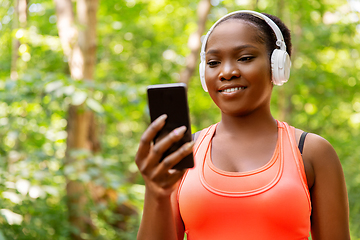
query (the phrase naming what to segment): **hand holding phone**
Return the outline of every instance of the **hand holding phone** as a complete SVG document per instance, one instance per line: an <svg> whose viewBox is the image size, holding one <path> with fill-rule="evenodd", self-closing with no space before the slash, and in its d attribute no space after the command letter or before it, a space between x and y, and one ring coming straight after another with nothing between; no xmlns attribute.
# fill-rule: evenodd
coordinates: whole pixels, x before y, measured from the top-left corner
<svg viewBox="0 0 360 240"><path fill-rule="evenodd" d="M187 101L186 84L182 83L174 83L172 84L166 84L152 85L148 86L148 100L151 122L152 122L160 116L166 113L167 117L165 125L158 133L154 139L155 142L165 136L177 127L186 126L186 131L181 139L170 147L162 156L161 161L167 156L174 152L187 142L192 141L191 128L189 116L189 110ZM193 154L191 153L180 161L180 162L173 167L175 169L179 169L192 168L194 165Z"/></svg>

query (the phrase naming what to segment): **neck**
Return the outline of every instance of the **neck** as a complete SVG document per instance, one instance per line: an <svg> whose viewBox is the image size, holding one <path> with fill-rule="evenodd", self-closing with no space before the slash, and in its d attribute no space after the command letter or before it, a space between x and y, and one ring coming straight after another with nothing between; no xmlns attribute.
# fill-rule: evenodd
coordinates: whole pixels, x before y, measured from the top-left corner
<svg viewBox="0 0 360 240"><path fill-rule="evenodd" d="M218 127L218 130L224 133L234 134L238 135L240 132L243 136L246 135L251 135L253 136L257 134L264 134L268 133L269 134L277 132L277 123L271 114L270 110L264 112L262 111L258 111L242 116L233 116L222 113L222 117Z"/></svg>

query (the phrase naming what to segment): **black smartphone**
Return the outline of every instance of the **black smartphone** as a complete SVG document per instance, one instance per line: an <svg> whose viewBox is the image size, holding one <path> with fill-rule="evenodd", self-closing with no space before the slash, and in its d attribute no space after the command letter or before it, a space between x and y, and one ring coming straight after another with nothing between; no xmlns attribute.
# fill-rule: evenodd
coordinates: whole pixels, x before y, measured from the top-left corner
<svg viewBox="0 0 360 240"><path fill-rule="evenodd" d="M162 160L167 156L175 151L183 145L183 144L192 140L191 129L187 96L186 84L182 83L173 83L169 84L150 85L147 89L149 110L150 114L151 122L163 114L167 114L166 122L163 128L159 132L154 139L154 142L166 135L174 129L181 126L186 126L187 129L182 139L172 145L163 155L161 159ZM173 169L179 169L192 168L194 165L193 154L191 153L174 166Z"/></svg>

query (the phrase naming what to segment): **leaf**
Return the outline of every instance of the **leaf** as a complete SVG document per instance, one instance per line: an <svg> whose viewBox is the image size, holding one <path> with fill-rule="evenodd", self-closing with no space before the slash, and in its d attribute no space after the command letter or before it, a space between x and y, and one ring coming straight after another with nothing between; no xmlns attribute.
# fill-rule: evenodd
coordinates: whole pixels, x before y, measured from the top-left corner
<svg viewBox="0 0 360 240"><path fill-rule="evenodd" d="M91 98L88 98L86 102L87 106L90 108L94 111L99 113L103 113L104 112L104 108L103 107L100 103L95 100Z"/></svg>
<svg viewBox="0 0 360 240"><path fill-rule="evenodd" d="M57 89L58 89L63 86L63 84L61 80L56 80L58 81L54 81L47 84L45 88L45 92L49 93Z"/></svg>
<svg viewBox="0 0 360 240"><path fill-rule="evenodd" d="M75 91L75 92L72 96L72 104L76 106L79 105L80 105L85 102L85 101L87 97L87 93L82 91Z"/></svg>
<svg viewBox="0 0 360 240"><path fill-rule="evenodd" d="M69 96L74 93L75 89L76 88L72 85L64 87L63 88L63 93Z"/></svg>

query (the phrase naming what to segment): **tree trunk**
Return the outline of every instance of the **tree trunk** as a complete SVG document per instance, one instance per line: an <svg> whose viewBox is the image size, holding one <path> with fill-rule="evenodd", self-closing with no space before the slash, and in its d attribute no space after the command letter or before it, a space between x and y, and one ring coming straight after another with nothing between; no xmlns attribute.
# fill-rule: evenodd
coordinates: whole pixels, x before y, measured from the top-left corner
<svg viewBox="0 0 360 240"><path fill-rule="evenodd" d="M25 28L27 23L27 0L15 0L14 3L14 15L12 23L12 26L13 30L17 30L23 28ZM18 80L17 63L19 56L18 52L19 50L20 43L17 38L13 38L12 41L11 67L10 78L13 80Z"/></svg>
<svg viewBox="0 0 360 240"><path fill-rule="evenodd" d="M73 150L85 149L91 151L92 147L91 139L89 139L89 130L92 124L90 120L93 119L93 113L89 111L85 111L82 106L70 106L68 112L68 121L67 130L68 134L66 156L66 164L70 165L75 163L73 161L85 161L82 159L73 158L72 153ZM77 232L71 232L71 239L79 240L82 239L81 233L90 233L94 228L90 217L86 207L88 200L86 192L87 188L85 184L79 181L67 179L67 201L69 216L69 223L79 231ZM81 172L86 171L84 162L79 165L85 167L82 169L76 169Z"/></svg>
<svg viewBox="0 0 360 240"><path fill-rule="evenodd" d="M180 82L182 82L188 84L192 75L193 75L195 70L197 66L197 63L201 46L201 35L204 33L208 14L209 14L211 7L211 1L209 0L201 0L198 5L197 11L198 19L198 27L197 31L190 35L188 42L188 46L192 52L187 56L186 61L186 65L185 69L181 72L180 77Z"/></svg>
<svg viewBox="0 0 360 240"><path fill-rule="evenodd" d="M74 59L72 68L77 68L81 74L80 78L87 80L92 80L94 72L96 60L96 28L97 20L96 15L98 4L98 0L77 0L77 10L78 22L80 26L78 38L79 53L82 57L77 59L82 60L77 62L76 59Z"/></svg>
<svg viewBox="0 0 360 240"><path fill-rule="evenodd" d="M77 29L74 23L74 13L71 0L54 0L56 5L57 23L60 38L64 53L68 59L69 68L72 78L76 80L81 80L92 81L95 67L96 51L96 15L98 4L98 0L77 0L77 23L81 26ZM74 159L71 154L73 150L87 150L93 152L99 151L99 142L96 135L96 129L94 116L93 112L81 105L79 106L70 106L68 112L68 123L67 132L68 134L66 156L66 164L71 164L75 161L85 161L78 159ZM70 224L76 228L79 232L72 232L71 238L78 240L83 239L83 234L90 233L93 225L86 209L87 200L86 187L83 182L67 179L67 190L69 217ZM85 166L85 163L81 163L80 166ZM76 169L82 171L86 169Z"/></svg>

